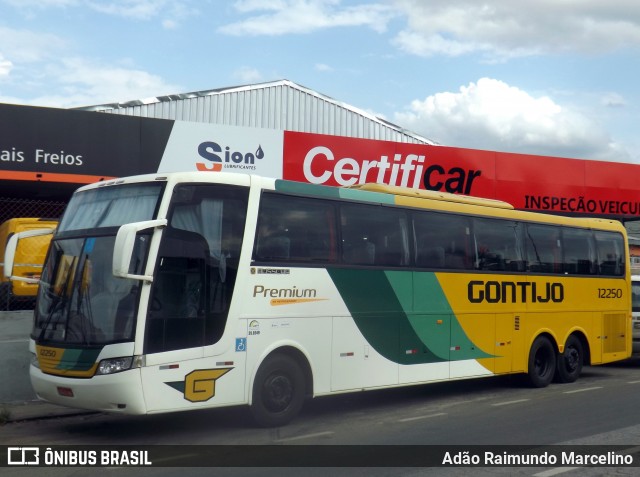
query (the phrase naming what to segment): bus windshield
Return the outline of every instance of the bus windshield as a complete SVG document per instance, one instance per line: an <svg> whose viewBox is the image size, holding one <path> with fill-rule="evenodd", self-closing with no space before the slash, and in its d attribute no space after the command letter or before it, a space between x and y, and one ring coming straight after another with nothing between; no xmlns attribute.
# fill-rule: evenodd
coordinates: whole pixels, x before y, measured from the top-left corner
<svg viewBox="0 0 640 477"><path fill-rule="evenodd" d="M62 233L71 231L119 226L124 224L146 220L153 218L164 184L159 182L154 183L132 184L92 189L74 194L66 210L57 232Z"/></svg>
<svg viewBox="0 0 640 477"><path fill-rule="evenodd" d="M163 188L163 183L125 185L93 189L76 193L71 200L50 247L49 255L42 274L35 314L33 337L42 342L52 342L73 344L98 345L133 340L135 312L139 297L140 281L115 277L112 272L112 261L115 238L120 224L153 219ZM138 234L131 263L135 268L135 273L141 273L146 263L147 250L150 239L150 232Z"/></svg>

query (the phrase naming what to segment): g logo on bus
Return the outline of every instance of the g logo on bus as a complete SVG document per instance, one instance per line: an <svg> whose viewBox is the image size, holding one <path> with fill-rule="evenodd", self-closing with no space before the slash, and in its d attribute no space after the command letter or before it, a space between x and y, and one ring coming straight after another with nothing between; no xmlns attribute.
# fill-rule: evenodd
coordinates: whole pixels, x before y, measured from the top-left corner
<svg viewBox="0 0 640 477"><path fill-rule="evenodd" d="M184 398L191 402L203 402L208 400L215 396L215 388L216 380L231 370L232 368L220 369L195 370L185 376L184 387Z"/></svg>

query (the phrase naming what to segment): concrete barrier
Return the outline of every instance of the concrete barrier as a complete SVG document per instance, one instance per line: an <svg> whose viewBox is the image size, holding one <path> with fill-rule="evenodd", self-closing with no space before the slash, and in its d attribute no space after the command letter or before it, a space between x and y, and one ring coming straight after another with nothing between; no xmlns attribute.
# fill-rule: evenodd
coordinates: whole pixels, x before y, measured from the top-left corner
<svg viewBox="0 0 640 477"><path fill-rule="evenodd" d="M29 336L33 322L33 310L23 310L19 311L0 311L0 404L33 401L37 399L30 383L29 374L30 353L28 347Z"/></svg>

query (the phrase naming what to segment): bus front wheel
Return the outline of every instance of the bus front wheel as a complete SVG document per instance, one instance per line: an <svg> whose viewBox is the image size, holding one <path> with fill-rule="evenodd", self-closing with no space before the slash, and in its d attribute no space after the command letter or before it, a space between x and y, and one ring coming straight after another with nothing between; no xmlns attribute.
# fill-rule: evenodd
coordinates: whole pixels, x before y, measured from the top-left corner
<svg viewBox="0 0 640 477"><path fill-rule="evenodd" d="M547 337L543 336L539 336L533 343L530 350L528 365L528 377L530 382L533 387L542 388L550 384L554 377L556 369L556 353L553 345Z"/></svg>
<svg viewBox="0 0 640 477"><path fill-rule="evenodd" d="M582 371L583 363L583 347L581 342L576 336L572 335L567 340L564 347L564 352L558 355L557 363L556 378L559 383L571 383L577 380Z"/></svg>
<svg viewBox="0 0 640 477"><path fill-rule="evenodd" d="M305 376L299 364L292 358L283 354L276 354L266 359L257 372L253 388L251 411L257 424L264 427L275 427L284 425L291 421L300 411L303 405L305 397Z"/></svg>

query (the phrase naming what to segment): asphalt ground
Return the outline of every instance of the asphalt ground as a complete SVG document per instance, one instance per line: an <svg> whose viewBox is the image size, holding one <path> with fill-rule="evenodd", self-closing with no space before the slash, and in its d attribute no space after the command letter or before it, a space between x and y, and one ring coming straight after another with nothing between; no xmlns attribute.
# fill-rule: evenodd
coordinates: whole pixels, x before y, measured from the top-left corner
<svg viewBox="0 0 640 477"><path fill-rule="evenodd" d="M30 401L28 402L6 403L0 405L0 425L9 423L30 420L45 419L91 413L92 411L64 407L41 401Z"/></svg>

